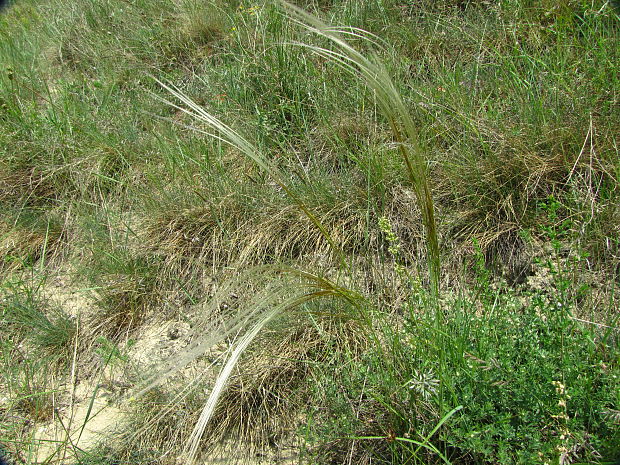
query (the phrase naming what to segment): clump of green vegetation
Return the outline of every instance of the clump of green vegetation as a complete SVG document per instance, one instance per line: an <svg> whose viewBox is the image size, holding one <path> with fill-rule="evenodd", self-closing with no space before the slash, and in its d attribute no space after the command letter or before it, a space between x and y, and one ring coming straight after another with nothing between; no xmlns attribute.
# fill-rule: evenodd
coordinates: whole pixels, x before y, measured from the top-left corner
<svg viewBox="0 0 620 465"><path fill-rule="evenodd" d="M441 303L448 316L440 331L446 333L443 366L432 355L436 349L437 332L434 326L435 315L415 300L406 305L402 330L394 328L394 317L382 321L385 346L348 359L334 358L331 370L322 371L315 385L312 419L304 430L309 444L308 454L313 459L340 463L350 459L358 463L403 463L434 463L438 453L411 443L412 439L423 443L426 437L452 463L590 463L615 457L620 439L616 417L619 368L614 329L573 318L576 303L564 300L558 290L545 294L500 289L487 291L484 297L454 296ZM463 406L432 435L433 428L452 407Z"/></svg>
<svg viewBox="0 0 620 465"><path fill-rule="evenodd" d="M0 13L0 212L0 259L2 351L0 426L0 441L25 444L40 423L53 422L54 406L73 401L76 382L115 376L99 366L97 339L129 353L128 340L165 321L182 321L195 332L158 381L179 372L184 362L209 372L183 400L163 384L137 399L127 420L129 433L110 450L85 452L83 464L125 459L132 464L159 462L178 455L187 460L243 437L243 454L267 451L295 436L299 463L605 463L620 452L616 297L620 254L618 64L620 17L609 1L342 0L296 1L297 7L273 1L109 1L19 0ZM87 289L95 302L75 320L44 298L45 287L60 275L66 285ZM138 389L145 368L128 355L122 359ZM227 346L217 363L200 355L214 343ZM46 277L34 283L26 275Z"/></svg>
<svg viewBox="0 0 620 465"><path fill-rule="evenodd" d="M40 294L43 282L35 280L31 281L8 282L3 285L0 296L0 308L2 312L2 323L6 337L13 342L26 341L32 345L32 350L41 351L67 357L73 343L76 329L74 321L60 309L46 301Z"/></svg>
<svg viewBox="0 0 620 465"><path fill-rule="evenodd" d="M2 434L11 440L12 445L27 442L33 425L46 423L53 419L62 383L62 376L70 362L76 340L76 322L59 308L41 296L43 281L35 276L29 278L15 279L5 282L0 289L0 384L2 388L2 400L0 404L0 420L3 426ZM12 446L10 450L18 450Z"/></svg>

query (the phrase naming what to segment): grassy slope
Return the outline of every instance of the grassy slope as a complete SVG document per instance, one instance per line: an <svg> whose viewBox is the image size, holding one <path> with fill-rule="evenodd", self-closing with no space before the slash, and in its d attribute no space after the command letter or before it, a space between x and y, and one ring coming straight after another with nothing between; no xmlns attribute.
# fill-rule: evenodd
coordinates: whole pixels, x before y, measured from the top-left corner
<svg viewBox="0 0 620 465"><path fill-rule="evenodd" d="M439 455L429 446L417 447L405 439L421 440L454 407L464 405L432 438L432 444L454 463L530 463L610 459L618 442L618 352L615 314L619 248L618 148L619 20L609 5L567 0L560 2L507 0L496 2L321 1L317 11L330 22L364 28L386 42L380 53L414 119L428 160L444 263L444 316L441 334L426 288L422 223L400 155L370 93L360 80L302 48L283 43L306 37L269 3L224 2L21 0L0 16L0 244L2 248L4 386L15 384L14 399L37 399L0 408L4 417L50 418L49 406L32 395L29 376L49 376L32 365L32 375L10 362L23 340L52 359L60 374L66 371L72 339L71 320L39 299L39 285L46 276L69 270L76 281L98 289L102 335L118 342L150 316L203 301L210 289L206 282L251 265L285 263L333 277L363 293L373 324L348 322L358 309L334 300L309 306L317 332L298 330L303 311L279 323L282 330L263 337L282 354L302 340L304 349L293 350L283 376L248 377L250 394L233 384L222 405L236 405L270 433L229 421L258 442L279 432L275 418L298 404L310 403L316 410L303 411L307 460L433 463ZM248 136L281 171L298 198L318 217L351 266L343 271L325 238L267 174L234 150L186 127L198 123L155 97L170 98L152 76L176 84L189 97ZM10 440L21 437L15 426L0 432ZM222 420L240 413L224 407L218 414ZM372 48L358 39L353 44L368 52ZM271 392L274 398L255 400L259 393ZM364 436L402 439L344 439Z"/></svg>

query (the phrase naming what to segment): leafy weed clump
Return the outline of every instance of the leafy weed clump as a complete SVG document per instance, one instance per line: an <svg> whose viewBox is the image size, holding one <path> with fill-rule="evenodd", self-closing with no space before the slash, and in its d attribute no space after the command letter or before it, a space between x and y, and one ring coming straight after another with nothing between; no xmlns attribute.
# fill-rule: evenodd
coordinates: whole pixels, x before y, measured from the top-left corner
<svg viewBox="0 0 620 465"><path fill-rule="evenodd" d="M478 293L447 296L440 302L446 319L439 330L435 325L436 314L424 302L424 293L411 289L420 296L410 300L399 313L379 317L382 345L357 356L339 356L324 368L314 372L314 398L303 433L308 444L307 455L324 463L353 460L357 463L400 463L406 461L413 463L595 463L613 460L620 451L620 425L617 421L620 364L615 326L583 320L574 316L579 307L578 300L566 296L565 276L543 291L517 290L501 285L493 289L487 281ZM444 336L443 359L436 358L438 331ZM329 366L340 366L335 379ZM446 415L459 406L458 411L442 422ZM612 316L606 323L615 324Z"/></svg>

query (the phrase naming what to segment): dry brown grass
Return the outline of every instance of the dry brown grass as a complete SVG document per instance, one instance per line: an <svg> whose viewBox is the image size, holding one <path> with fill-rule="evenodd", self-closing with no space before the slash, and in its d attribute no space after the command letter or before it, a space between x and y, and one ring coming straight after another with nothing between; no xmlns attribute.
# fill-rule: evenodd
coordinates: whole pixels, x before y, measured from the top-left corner
<svg viewBox="0 0 620 465"><path fill-rule="evenodd" d="M221 398L205 434L205 447L215 451L225 438L233 438L241 444L250 444L249 451L266 453L295 434L296 428L306 420L300 416L307 401L308 377L312 376L312 367L332 358L335 344L342 344L339 350L346 346L354 353L359 352L368 342L363 336L359 323L351 320L343 322L337 318L323 317L318 314L317 326L308 325L306 321L287 321L282 328L267 332L260 337L251 353L239 364L236 375L231 381ZM332 312L330 308L325 308L325 312Z"/></svg>
<svg viewBox="0 0 620 465"><path fill-rule="evenodd" d="M189 208L165 211L144 219L142 248L162 257L164 269L187 277L197 271L196 264L209 264L216 268L223 263L234 264L239 267L290 260L312 263L331 261L330 245L323 234L300 212L298 207L279 198L257 202L248 206L246 198L232 194L215 201ZM348 253L356 253L367 240L367 220L354 202L336 198L334 202L323 206L316 214L332 238Z"/></svg>
<svg viewBox="0 0 620 465"><path fill-rule="evenodd" d="M53 183L49 175L43 172L41 168L27 165L14 167L5 162L0 162L0 202L7 203L22 203L25 205L44 205L54 200L57 196L57 192Z"/></svg>
<svg viewBox="0 0 620 465"><path fill-rule="evenodd" d="M0 258L0 273L15 271L33 265L41 260L50 261L62 250L63 246L64 231L54 222L47 223L42 219L24 223L17 218L17 223L8 215L0 219Z"/></svg>

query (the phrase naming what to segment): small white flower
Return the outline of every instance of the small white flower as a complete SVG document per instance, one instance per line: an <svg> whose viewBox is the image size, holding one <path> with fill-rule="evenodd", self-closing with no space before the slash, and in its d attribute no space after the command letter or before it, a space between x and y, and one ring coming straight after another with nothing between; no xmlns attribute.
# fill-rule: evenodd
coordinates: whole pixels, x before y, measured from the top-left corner
<svg viewBox="0 0 620 465"><path fill-rule="evenodd" d="M439 380L435 379L432 371L422 372L415 370L414 376L408 383L410 389L413 389L419 394L426 400L430 399L430 397L436 393L439 385Z"/></svg>

